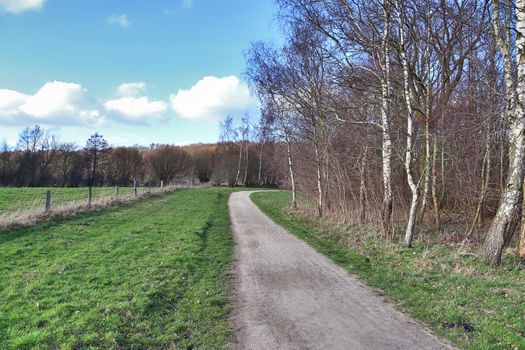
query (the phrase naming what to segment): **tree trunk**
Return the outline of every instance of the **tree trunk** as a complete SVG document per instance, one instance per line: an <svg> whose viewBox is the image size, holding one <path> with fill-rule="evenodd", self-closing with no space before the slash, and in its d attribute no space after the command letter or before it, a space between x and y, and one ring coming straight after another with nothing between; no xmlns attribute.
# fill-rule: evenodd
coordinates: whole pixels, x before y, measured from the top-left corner
<svg viewBox="0 0 525 350"><path fill-rule="evenodd" d="M245 164L243 182L243 186L246 187L247 183L248 168L249 160L249 143L246 143L245 146Z"/></svg>
<svg viewBox="0 0 525 350"><path fill-rule="evenodd" d="M398 3L398 16L399 28L400 50L403 72L403 81L404 97L407 110L407 132L406 141L405 168L407 177L407 181L411 191L412 195L410 208L404 243L407 248L411 246L415 229L415 225L419 195L418 190L418 186L415 182L412 173L412 163L413 119L413 110L411 102L409 82L409 72L408 61L406 56L405 43L404 23L402 15L403 4Z"/></svg>
<svg viewBox="0 0 525 350"><path fill-rule="evenodd" d="M338 158L334 158L336 179L335 183L337 187L337 193L339 204L344 223L347 221L347 209L346 204L347 206L346 193L346 185L345 187L346 182L344 170L341 166Z"/></svg>
<svg viewBox="0 0 525 350"><path fill-rule="evenodd" d="M521 223L520 234L518 250L518 257L525 259L525 218L524 220L525 214L525 188L525 184L522 188L522 198L521 219Z"/></svg>
<svg viewBox="0 0 525 350"><path fill-rule="evenodd" d="M441 164L440 168L441 172L440 179L441 177L441 187L440 196L439 200L440 206L444 203L446 198L447 192L445 177L446 173L445 164L446 166L445 157L445 142L442 142L441 149Z"/></svg>
<svg viewBox="0 0 525 350"><path fill-rule="evenodd" d="M390 135L389 110L389 99L391 87L390 84L390 57L389 48L390 12L390 0L385 0L383 4L384 24L383 36L381 45L383 58L383 76L381 80L381 91L382 95L381 114L382 138L382 165L383 187L383 202L381 212L382 229L384 237L392 237L391 225L393 206L392 183L391 176L392 143Z"/></svg>
<svg viewBox="0 0 525 350"><path fill-rule="evenodd" d="M363 225L366 221L366 171L367 153L368 149L365 145L365 149L360 163L360 181L359 200L359 204L360 206L359 211L360 221Z"/></svg>
<svg viewBox="0 0 525 350"><path fill-rule="evenodd" d="M523 167L525 146L524 142L525 120L523 105L525 101L525 0L516 0L516 54L518 78L517 86L513 83L512 74L512 62L508 50L506 52L507 43L501 43L501 37L497 38L500 43L500 51L504 59L505 81L506 88L505 95L507 110L509 129L509 165L505 188L502 194L496 215L487 234L481 253L482 260L491 265L495 266L500 263L503 250L509 243L514 233L516 219L519 212L519 205L523 180ZM494 27L499 29L499 2L494 0Z"/></svg>
<svg viewBox="0 0 525 350"><path fill-rule="evenodd" d="M293 167L291 148L290 139L286 136L287 152L287 156L289 172L291 185L292 193L292 207L293 209L297 209L296 187L295 178Z"/></svg>
<svg viewBox="0 0 525 350"><path fill-rule="evenodd" d="M424 180L423 193L418 221L421 223L424 219L425 212L427 207L428 198L430 190L431 174L431 154L430 143L429 124L428 115L425 120L425 157L424 176Z"/></svg>
<svg viewBox="0 0 525 350"><path fill-rule="evenodd" d="M243 142L241 142L239 148L239 157L237 170L235 180L234 186L235 186L239 183L240 175L242 160Z"/></svg>
<svg viewBox="0 0 525 350"><path fill-rule="evenodd" d="M318 204L318 216L321 217L323 216L323 194L322 173L322 167L318 146L316 142L314 145L316 161L317 169L317 182L318 200L317 198Z"/></svg>
<svg viewBox="0 0 525 350"><path fill-rule="evenodd" d="M432 169L432 179L431 183L432 193L432 197L434 214L435 226L439 229L441 224L440 215L440 202L437 191L437 176L438 178L436 166L437 160L437 148L438 144L436 135L433 136Z"/></svg>
<svg viewBox="0 0 525 350"><path fill-rule="evenodd" d="M427 21L426 30L427 34L426 51L426 67L427 71L426 78L425 119L424 118L425 126L425 155L424 178L423 194L418 221L422 223L425 215L429 195L431 176L431 165L430 132L430 124L432 109L432 83L431 50L431 34L432 18L430 6L427 12Z"/></svg>
<svg viewBox="0 0 525 350"><path fill-rule="evenodd" d="M262 184L262 174L263 156L264 146L265 142L262 142L260 146L259 158L258 171L258 186L261 186Z"/></svg>
<svg viewBox="0 0 525 350"><path fill-rule="evenodd" d="M97 164L97 155L95 152L93 159L92 173L91 178L91 183L88 185L91 187L95 185L96 172Z"/></svg>

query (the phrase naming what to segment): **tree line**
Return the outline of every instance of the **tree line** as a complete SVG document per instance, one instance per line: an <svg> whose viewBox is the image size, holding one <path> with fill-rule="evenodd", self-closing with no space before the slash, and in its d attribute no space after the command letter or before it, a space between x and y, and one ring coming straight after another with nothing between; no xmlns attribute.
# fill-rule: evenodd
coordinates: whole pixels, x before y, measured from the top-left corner
<svg viewBox="0 0 525 350"><path fill-rule="evenodd" d="M277 155L280 146L268 140L262 147L255 141L256 126L251 126L250 118L243 118L242 136L240 126L233 125L233 118L229 117L228 129L223 141L213 144L196 144L184 146L153 144L149 146L114 147L99 133L93 134L82 147L68 142L60 142L58 136L38 126L27 127L20 133L16 147L12 148L3 140L0 150L0 186L58 186L62 187L95 186L131 186L135 182L140 185L158 185L161 181L165 184L172 183L206 183L249 186L279 186L282 177L278 168L274 169L270 164L279 164Z"/></svg>
<svg viewBox="0 0 525 350"><path fill-rule="evenodd" d="M261 103L264 128L283 146L282 163L286 164L294 208L297 190L315 201L318 216L333 215L381 225L383 239L392 239L396 227L403 226L403 243L410 248L420 225L440 228L447 224L467 226L464 241L480 241L480 256L487 264L498 265L505 247L517 243L521 227L521 256L525 258L525 223L522 219L524 154L525 100L525 0L460 0L277 0L279 24L285 38L283 45L264 42L253 42L246 55L247 65L246 77Z"/></svg>

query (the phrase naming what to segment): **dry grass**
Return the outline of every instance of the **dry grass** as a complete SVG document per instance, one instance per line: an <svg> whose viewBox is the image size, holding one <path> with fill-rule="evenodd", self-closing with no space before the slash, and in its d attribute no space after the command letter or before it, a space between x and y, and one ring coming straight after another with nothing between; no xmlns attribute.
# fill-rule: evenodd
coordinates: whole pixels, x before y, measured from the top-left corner
<svg viewBox="0 0 525 350"><path fill-rule="evenodd" d="M162 195L171 192L183 187L181 186L166 186L163 188L152 188L151 191L147 190L139 191L136 195L133 193L120 194L118 197L114 194L103 196L93 198L90 206L86 198L66 201L55 204L49 212L44 211L40 205L39 207L29 206L24 209L17 209L6 213L0 214L0 234L4 234L18 228L30 227L49 219L60 217L72 216L89 211L97 211L108 207L140 200L152 196Z"/></svg>

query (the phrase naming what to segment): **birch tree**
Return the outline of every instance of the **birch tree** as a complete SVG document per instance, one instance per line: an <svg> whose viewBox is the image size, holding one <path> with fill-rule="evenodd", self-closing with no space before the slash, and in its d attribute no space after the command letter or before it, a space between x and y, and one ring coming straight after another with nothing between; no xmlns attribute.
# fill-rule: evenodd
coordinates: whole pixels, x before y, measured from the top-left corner
<svg viewBox="0 0 525 350"><path fill-rule="evenodd" d="M296 178L294 168L294 163L292 153L292 145L294 141L294 131L296 123L294 116L295 109L283 95L283 77L282 75L285 70L282 66L279 53L271 47L259 42L253 44L247 54L247 60L248 66L245 75L251 83L252 88L262 104L262 115L261 124L265 125L261 129L267 131L267 128L271 128L279 140L285 141L286 149L286 159L292 195L291 204L293 209L297 209L297 195Z"/></svg>
<svg viewBox="0 0 525 350"><path fill-rule="evenodd" d="M405 9L406 5L404 1L397 1L397 13L399 36L399 53L402 67L403 77L403 95L405 103L406 113L406 145L405 158L404 162L407 179L408 184L410 188L412 197L411 199L407 225L405 235L404 243L407 247L411 246L415 229L418 200L419 200L419 182L416 182L412 173L413 153L413 136L414 130L413 126L414 120L414 115L412 103L410 83L410 70L406 50L405 26L407 26Z"/></svg>
<svg viewBox="0 0 525 350"><path fill-rule="evenodd" d="M390 107L390 98L392 93L390 52L392 4L392 0L374 0L366 3L357 1L337 0L329 0L321 2L310 0L279 0L280 5L288 9L296 16L293 20L308 23L312 28L326 37L333 47L332 51L335 63L340 66L342 71L350 75L357 71L361 71L371 75L379 83L377 104L380 108L379 122L371 122L381 133L382 170L383 190L383 201L381 212L383 234L387 237L391 236L391 225L393 205L392 176L392 160L393 148L391 136ZM372 83L368 79L367 84ZM357 121L361 123L368 121Z"/></svg>
<svg viewBox="0 0 525 350"><path fill-rule="evenodd" d="M500 263L503 250L509 243L514 233L513 221L515 221L520 210L520 198L522 189L525 151L524 135L525 129L525 116L524 112L525 96L525 0L509 1L502 10L498 0L493 0L493 27L499 50L504 62L505 90L506 114L509 127L509 167L505 185L496 214L487 234L482 248L481 257L487 264L496 265ZM514 18L510 18L515 25L516 36L511 31L513 27L502 18L502 13L509 14L514 14ZM517 79L516 83L513 75L516 67ZM516 54L512 55L511 50L515 47Z"/></svg>

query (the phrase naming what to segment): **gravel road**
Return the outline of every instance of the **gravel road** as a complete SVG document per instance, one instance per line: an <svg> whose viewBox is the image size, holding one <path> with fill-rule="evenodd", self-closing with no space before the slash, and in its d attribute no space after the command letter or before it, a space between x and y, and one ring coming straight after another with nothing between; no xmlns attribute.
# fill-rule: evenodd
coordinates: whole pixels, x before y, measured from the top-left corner
<svg viewBox="0 0 525 350"><path fill-rule="evenodd" d="M231 195L229 203L233 231L236 243L235 297L233 315L235 331L233 349L332 349L370 350L395 349L453 349L448 345L440 341L423 327L387 303L382 298L328 259L272 221L255 206L249 198L250 192L238 192Z"/></svg>

